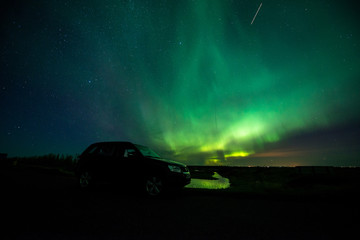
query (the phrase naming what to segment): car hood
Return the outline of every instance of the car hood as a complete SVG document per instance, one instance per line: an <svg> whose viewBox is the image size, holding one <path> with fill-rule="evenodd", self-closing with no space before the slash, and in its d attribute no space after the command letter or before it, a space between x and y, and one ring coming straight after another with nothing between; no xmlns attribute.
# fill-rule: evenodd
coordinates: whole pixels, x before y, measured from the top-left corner
<svg viewBox="0 0 360 240"><path fill-rule="evenodd" d="M186 167L186 165L182 163L172 160L167 159L159 158L146 157L146 158L157 161L169 164L178 165L184 167Z"/></svg>

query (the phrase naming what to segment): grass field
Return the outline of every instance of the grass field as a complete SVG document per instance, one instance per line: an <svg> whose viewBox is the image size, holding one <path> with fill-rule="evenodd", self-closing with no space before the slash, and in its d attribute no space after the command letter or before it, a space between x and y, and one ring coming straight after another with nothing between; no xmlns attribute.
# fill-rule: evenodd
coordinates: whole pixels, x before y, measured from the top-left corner
<svg viewBox="0 0 360 240"><path fill-rule="evenodd" d="M359 168L308 167L294 168L259 168L190 166L193 178L205 180L217 180L215 172L225 178L229 179L230 187L225 189L215 189L185 188L181 193L159 199L148 199L121 192L121 186L101 188L89 192L80 190L69 165L65 168L58 162L54 166L43 159L40 163L19 161L15 164L8 164L1 166L0 171L3 209L2 216L5 221L2 225L2 239L205 239L277 239L347 239L357 233L359 224Z"/></svg>
<svg viewBox="0 0 360 240"><path fill-rule="evenodd" d="M360 195L360 168L348 167L312 166L286 167L239 167L217 166L189 166L193 181L197 186L196 188L209 192L211 191L228 193L269 194L296 196L329 196L336 195L340 196L344 195L351 197L355 197ZM46 156L27 158L14 158L2 163L3 167L36 169L38 171L50 172L68 175L72 175L75 164L71 156L62 156L50 154ZM226 182L216 183L218 179L214 176L217 174L224 178ZM191 188L195 184L191 184L187 187Z"/></svg>
<svg viewBox="0 0 360 240"><path fill-rule="evenodd" d="M338 195L349 194L355 196L360 195L360 168L321 167L311 166L303 167L237 167L213 166L189 166L193 178L210 179L214 179L212 176L214 172L219 173L222 177L230 179L230 188L221 190L224 192L241 193L273 194L298 195L314 195L318 196L325 195Z"/></svg>

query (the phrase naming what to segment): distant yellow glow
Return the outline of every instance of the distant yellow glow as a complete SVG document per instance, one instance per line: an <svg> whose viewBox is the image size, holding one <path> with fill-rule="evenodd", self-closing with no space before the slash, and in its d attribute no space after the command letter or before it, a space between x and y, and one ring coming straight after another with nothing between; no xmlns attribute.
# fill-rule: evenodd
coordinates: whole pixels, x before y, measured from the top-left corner
<svg viewBox="0 0 360 240"><path fill-rule="evenodd" d="M218 159L209 159L205 160L205 165L221 165L222 162Z"/></svg>
<svg viewBox="0 0 360 240"><path fill-rule="evenodd" d="M245 157L250 156L248 155L255 153L253 152L249 152L241 151L239 152L235 152L228 154L225 155L225 158L234 157Z"/></svg>

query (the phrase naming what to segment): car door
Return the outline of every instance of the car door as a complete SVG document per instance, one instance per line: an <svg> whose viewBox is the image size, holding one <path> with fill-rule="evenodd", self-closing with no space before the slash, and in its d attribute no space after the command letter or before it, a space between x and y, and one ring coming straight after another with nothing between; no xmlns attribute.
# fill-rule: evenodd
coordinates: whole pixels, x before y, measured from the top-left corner
<svg viewBox="0 0 360 240"><path fill-rule="evenodd" d="M96 159L95 168L96 168L100 178L106 180L111 180L114 176L113 157L114 159L115 147L111 144L102 144L101 146L100 144L96 152Z"/></svg>
<svg viewBox="0 0 360 240"><path fill-rule="evenodd" d="M122 178L124 179L124 183L131 186L132 185L139 182L139 176L143 166L142 166L141 162L142 158L138 151L132 146L123 146L119 155L119 163L122 167L118 167L123 169L122 174Z"/></svg>

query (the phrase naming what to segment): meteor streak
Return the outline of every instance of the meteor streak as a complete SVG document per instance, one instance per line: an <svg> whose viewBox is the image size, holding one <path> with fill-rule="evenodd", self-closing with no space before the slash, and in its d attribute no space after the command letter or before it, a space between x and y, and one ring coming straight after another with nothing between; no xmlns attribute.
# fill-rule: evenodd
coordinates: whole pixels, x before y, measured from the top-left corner
<svg viewBox="0 0 360 240"><path fill-rule="evenodd" d="M260 9L262 5L262 3L260 3L259 7L255 15L252 20L251 25L252 25Z"/></svg>

